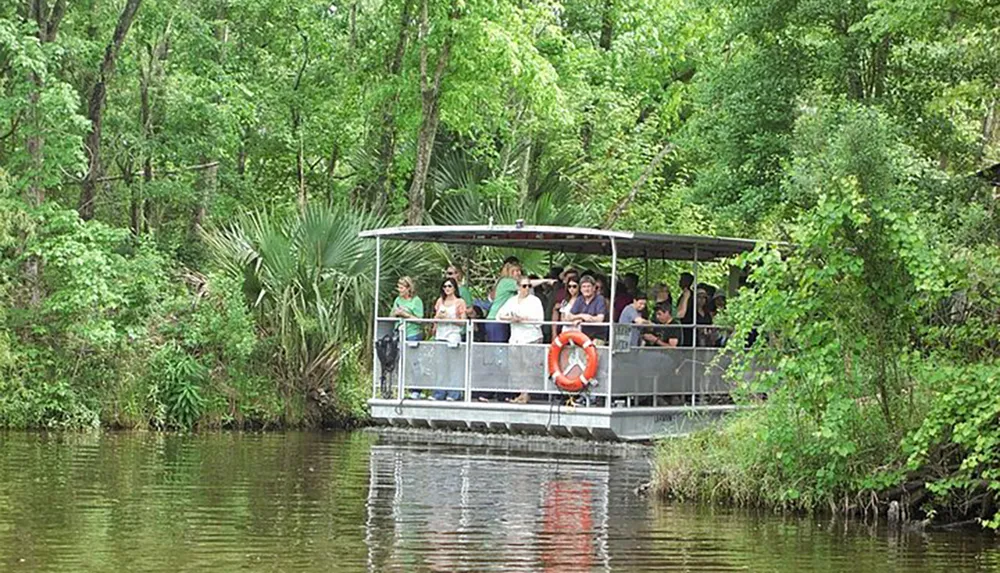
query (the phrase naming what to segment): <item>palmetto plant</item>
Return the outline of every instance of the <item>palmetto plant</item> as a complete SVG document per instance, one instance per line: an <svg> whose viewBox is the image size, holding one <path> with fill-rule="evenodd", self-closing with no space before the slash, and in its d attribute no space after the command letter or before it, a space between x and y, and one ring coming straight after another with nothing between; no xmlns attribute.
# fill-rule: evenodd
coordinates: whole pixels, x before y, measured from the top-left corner
<svg viewBox="0 0 1000 573"><path fill-rule="evenodd" d="M247 301L255 311L260 326L279 341L285 375L307 389L319 387L335 369L338 361L367 337L374 300L375 242L357 237L362 230L384 226L383 218L346 209L335 210L325 206L309 205L303 212L277 214L260 211L244 213L226 226L207 233L205 238L216 261L228 273L242 280ZM382 278L421 273L422 259L414 245L394 241L382 243ZM386 286L393 279L386 278L380 291L382 303L394 294Z"/></svg>
<svg viewBox="0 0 1000 573"><path fill-rule="evenodd" d="M526 194L518 196L487 191L486 186L498 177L507 175L510 169L500 168L501 174L491 173L473 158L459 152L443 153L430 174L433 185L425 218L425 224L445 225L482 224L512 225L520 218L528 225L574 226L592 226L595 220L588 216L587 206L579 201L569 182L572 167L554 168L529 180ZM547 270L550 260L547 253L533 250L436 246L432 251L435 256L445 261L460 262L474 275L480 274L495 279L494 275L505 257L512 255L518 256L527 272L542 274ZM579 262L580 257L563 257L552 261L562 264Z"/></svg>

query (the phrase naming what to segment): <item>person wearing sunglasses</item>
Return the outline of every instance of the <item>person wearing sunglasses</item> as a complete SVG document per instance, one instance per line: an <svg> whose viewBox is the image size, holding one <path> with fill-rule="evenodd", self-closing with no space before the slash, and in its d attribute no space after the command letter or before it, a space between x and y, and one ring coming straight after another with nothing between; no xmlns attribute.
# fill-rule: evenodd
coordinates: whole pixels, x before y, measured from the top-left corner
<svg viewBox="0 0 1000 573"><path fill-rule="evenodd" d="M568 273L565 277L565 290L561 297L558 293L552 309L551 318L551 322L569 322L569 312L572 308L580 294L579 279L577 273ZM564 330L575 328L573 327L556 325L553 330L553 337L557 336Z"/></svg>
<svg viewBox="0 0 1000 573"><path fill-rule="evenodd" d="M542 342L542 335L541 324L531 324L544 321L544 310L540 299L531 292L532 285L530 280L522 276L518 282L518 294L507 301L498 313L498 319L511 322L511 332L510 343L520 345L538 343Z"/></svg>
<svg viewBox="0 0 1000 573"><path fill-rule="evenodd" d="M435 304L435 319L448 322L435 322L434 327L434 340L446 342L450 345L456 345L461 343L463 335L463 326L466 315L466 308L465 301L458 297L458 282L453 278L448 278L443 281L440 290L440 295ZM453 401L460 400L462 396L460 392L456 390L449 391L437 390L431 394L431 400L442 400Z"/></svg>
<svg viewBox="0 0 1000 573"><path fill-rule="evenodd" d="M455 280L458 285L458 289L457 296L464 301L467 309L472 310L473 302L472 292L465 283L465 275L460 265L452 264L447 267L445 272L446 278Z"/></svg>
<svg viewBox="0 0 1000 573"><path fill-rule="evenodd" d="M522 273L522 267L515 257L507 257L501 271L500 278L493 289L491 306L487 316L487 320L494 320L505 321L500 316L500 312L507 302L517 297L520 293L519 285L523 282L528 282L529 288L545 284L550 285L556 283L555 279L532 279L524 277ZM510 332L507 324L501 323L486 324L487 330L487 341L492 342L508 342L510 338Z"/></svg>
<svg viewBox="0 0 1000 573"><path fill-rule="evenodd" d="M543 332L540 324L544 319L544 311L541 300L532 293L532 281L526 277L521 277L518 281L518 294L507 301L498 313L498 319L511 322L511 329L510 344L517 345L540 344L543 340ZM515 403L528 403L529 397L526 392L508 401Z"/></svg>

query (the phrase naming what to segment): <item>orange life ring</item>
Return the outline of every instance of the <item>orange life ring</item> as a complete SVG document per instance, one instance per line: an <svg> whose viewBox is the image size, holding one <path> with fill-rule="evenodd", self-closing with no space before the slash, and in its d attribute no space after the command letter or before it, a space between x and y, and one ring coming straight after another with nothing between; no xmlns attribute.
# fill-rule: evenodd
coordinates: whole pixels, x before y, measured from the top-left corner
<svg viewBox="0 0 1000 573"><path fill-rule="evenodd" d="M580 331L564 331L552 341L548 353L548 371L557 386L564 391L576 393L584 389L594 378L598 369L598 353L592 339ZM564 346L571 343L583 349L586 355L587 362L582 375L578 374L571 379L562 372L560 361L561 352Z"/></svg>

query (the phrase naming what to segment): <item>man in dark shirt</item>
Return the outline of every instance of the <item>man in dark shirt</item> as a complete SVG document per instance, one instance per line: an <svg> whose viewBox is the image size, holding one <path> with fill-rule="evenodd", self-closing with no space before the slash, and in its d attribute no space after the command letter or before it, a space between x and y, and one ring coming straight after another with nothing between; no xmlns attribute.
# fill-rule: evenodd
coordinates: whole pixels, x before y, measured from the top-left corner
<svg viewBox="0 0 1000 573"><path fill-rule="evenodd" d="M660 326L643 335L644 340L648 346L673 347L677 347L681 340L680 326L674 326L676 323L671 314L670 304L661 303L656 306L655 315L657 324L671 326Z"/></svg>
<svg viewBox="0 0 1000 573"><path fill-rule="evenodd" d="M637 273L626 273L623 277L618 286L613 303L613 319L617 322L626 306L632 303L638 291L638 285L639 279Z"/></svg>
<svg viewBox="0 0 1000 573"><path fill-rule="evenodd" d="M596 282L592 276L584 275L580 280L581 296L578 297L570 311L569 319L577 324L584 323L601 323L606 321L608 311L604 297L596 293ZM594 340L608 341L608 331L606 326L582 326L581 330Z"/></svg>
<svg viewBox="0 0 1000 573"><path fill-rule="evenodd" d="M677 314L676 318L679 324L684 325L681 338L681 346L689 347L693 345L695 327L695 294L692 288L694 284L694 276L690 273L685 272L680 275L679 284L681 291L677 304Z"/></svg>

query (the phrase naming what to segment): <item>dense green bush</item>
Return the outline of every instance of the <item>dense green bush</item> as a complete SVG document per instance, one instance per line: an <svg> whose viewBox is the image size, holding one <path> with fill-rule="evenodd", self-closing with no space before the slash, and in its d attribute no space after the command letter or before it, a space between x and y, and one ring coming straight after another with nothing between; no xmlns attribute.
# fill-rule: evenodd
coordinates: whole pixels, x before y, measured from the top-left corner
<svg viewBox="0 0 1000 573"><path fill-rule="evenodd" d="M783 187L802 209L790 229L791 249L760 248L739 262L750 267L749 288L730 305L728 318L738 328L727 349L735 359L733 373L754 410L689 440L670 440L661 447L660 484L671 495L728 499L740 502L806 509L830 506L855 510L869 503L868 492L882 493L910 480L923 479L933 496L912 499L947 505L956 492L985 494L1000 487L991 469L1000 427L996 426L996 369L980 360L995 355L999 303L988 299L1000 284L996 277L997 257L980 257L972 263L961 255L966 249L945 225L927 225L940 217L926 202L944 178L898 142L891 122L871 109L847 107L842 111L802 117L796 133L797 152ZM922 468L930 461L945 463L943 473L923 475ZM747 383L738 374L755 365L755 376ZM755 345L743 344L756 331ZM947 467L957 455L959 468Z"/></svg>
<svg viewBox="0 0 1000 573"><path fill-rule="evenodd" d="M289 406L296 398L283 395L272 345L258 327L244 297L241 283L221 275L206 276L175 266L148 241L98 222L82 222L76 212L46 206L34 212L24 211L13 201L0 222L0 247L6 256L0 270L0 293L6 302L0 326L0 427L90 427L100 425L167 428L264 426L303 423L302 407ZM26 268L37 261L36 279L32 279ZM357 403L344 407L357 414Z"/></svg>

